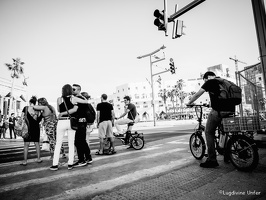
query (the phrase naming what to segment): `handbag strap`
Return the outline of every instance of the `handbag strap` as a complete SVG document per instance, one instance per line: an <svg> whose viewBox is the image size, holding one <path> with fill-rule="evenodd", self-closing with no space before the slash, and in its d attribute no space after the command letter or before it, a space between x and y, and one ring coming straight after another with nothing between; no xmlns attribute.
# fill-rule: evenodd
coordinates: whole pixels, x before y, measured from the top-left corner
<svg viewBox="0 0 266 200"><path fill-rule="evenodd" d="M25 109L25 114L24 119L28 127L30 126L30 124L27 116L28 112L28 106L26 106Z"/></svg>
<svg viewBox="0 0 266 200"><path fill-rule="evenodd" d="M63 97L62 97L66 110L68 114L69 118L71 118L71 116L68 110L67 106Z"/></svg>

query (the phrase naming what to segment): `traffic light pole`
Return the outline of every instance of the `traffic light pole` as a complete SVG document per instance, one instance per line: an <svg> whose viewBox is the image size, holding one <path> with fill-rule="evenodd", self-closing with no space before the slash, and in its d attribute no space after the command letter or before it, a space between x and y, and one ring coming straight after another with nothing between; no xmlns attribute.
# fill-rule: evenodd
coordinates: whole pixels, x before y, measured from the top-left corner
<svg viewBox="0 0 266 200"><path fill-rule="evenodd" d="M155 61L152 61L151 56L160 51L161 50L165 49L166 48L163 44L163 46L156 50L148 54L142 56L136 57L139 59L144 58L149 56L150 58L150 67L151 77L151 81L152 97L152 102L151 102L153 109L153 116L154 126L156 126L156 119L155 110L154 97L154 93L153 78L153 74L152 65L157 62L164 60L165 58L160 59Z"/></svg>

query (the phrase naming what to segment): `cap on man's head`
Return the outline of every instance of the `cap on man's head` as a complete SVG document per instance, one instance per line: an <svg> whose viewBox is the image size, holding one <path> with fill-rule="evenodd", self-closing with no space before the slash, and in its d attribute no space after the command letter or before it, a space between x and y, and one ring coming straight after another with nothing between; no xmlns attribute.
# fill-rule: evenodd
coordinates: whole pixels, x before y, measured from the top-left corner
<svg viewBox="0 0 266 200"><path fill-rule="evenodd" d="M203 79L208 79L208 76L216 76L214 72L210 71L208 71L204 74Z"/></svg>

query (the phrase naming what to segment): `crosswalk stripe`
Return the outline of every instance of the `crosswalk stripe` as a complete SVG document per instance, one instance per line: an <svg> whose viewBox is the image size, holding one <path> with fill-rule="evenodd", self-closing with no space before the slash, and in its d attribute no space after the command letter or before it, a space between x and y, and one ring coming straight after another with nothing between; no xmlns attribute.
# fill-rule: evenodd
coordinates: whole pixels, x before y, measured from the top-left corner
<svg viewBox="0 0 266 200"><path fill-rule="evenodd" d="M27 187L33 185L46 183L54 181L65 178L73 177L79 175L81 171L77 170L79 171L67 171L63 174L55 175L43 178L33 179L17 183L6 185L2 187L0 187L0 193L8 191ZM185 148L176 148L170 150L152 154L137 157L137 158L122 160L118 162L105 164L100 166L94 167L85 168L82 172L84 175L107 169L113 168L121 166L146 159L147 159L167 154L169 154L180 151L185 150ZM15 176L17 172L13 173L10 173L9 176ZM28 170L27 174L32 172L32 171ZM118 154L114 155L112 156L121 156ZM39 167L35 170L40 171ZM127 153L132 154L134 152L129 152ZM47 167L46 170L48 170ZM24 172L19 172L22 173Z"/></svg>
<svg viewBox="0 0 266 200"><path fill-rule="evenodd" d="M161 165L147 169L145 169L133 172L110 180L104 181L98 183L85 186L65 191L61 194L41 199L44 200L60 200L84 198L90 194L90 195L108 190L110 190L118 186L122 185L145 178L169 171L192 162L194 162L192 156L189 156L191 157L181 159L176 161L172 161L166 165Z"/></svg>

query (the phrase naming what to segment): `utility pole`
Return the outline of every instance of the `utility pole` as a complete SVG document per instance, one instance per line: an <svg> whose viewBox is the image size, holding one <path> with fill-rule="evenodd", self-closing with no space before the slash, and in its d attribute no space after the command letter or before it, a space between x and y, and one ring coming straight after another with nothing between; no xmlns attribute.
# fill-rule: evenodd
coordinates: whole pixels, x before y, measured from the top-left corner
<svg viewBox="0 0 266 200"><path fill-rule="evenodd" d="M235 69L236 83L239 87L240 86L240 82L238 82L238 63L247 64L247 63L241 61L236 58L236 55L235 58L233 58L229 57L229 59L233 60L235 63Z"/></svg>

